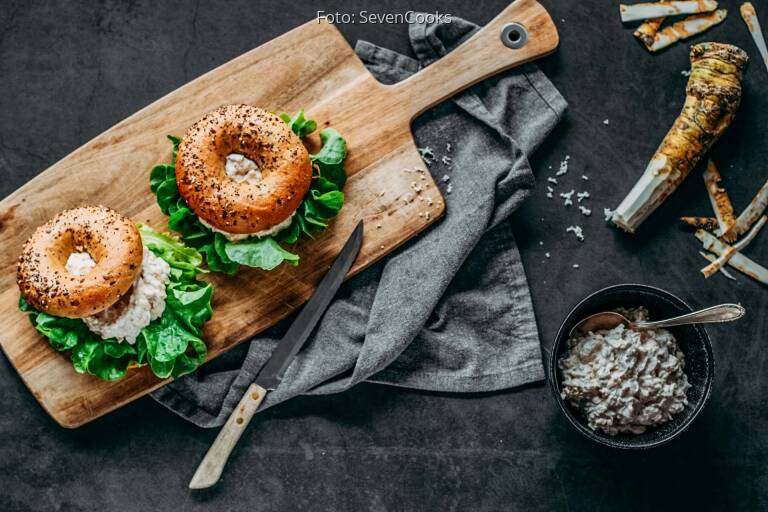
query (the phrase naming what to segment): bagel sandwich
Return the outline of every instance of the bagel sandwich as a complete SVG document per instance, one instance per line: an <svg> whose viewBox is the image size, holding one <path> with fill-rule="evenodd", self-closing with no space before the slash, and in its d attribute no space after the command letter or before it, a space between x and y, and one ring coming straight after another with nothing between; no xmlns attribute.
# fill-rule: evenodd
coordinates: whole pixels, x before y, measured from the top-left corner
<svg viewBox="0 0 768 512"><path fill-rule="evenodd" d="M19 308L28 314L33 325L57 351L69 351L74 370L111 381L123 378L129 368L148 365L156 376L163 378L179 376L191 372L206 360L207 349L202 337L202 326L211 316L212 285L197 280L196 275L202 271L202 255L193 248L184 246L179 240L134 223L124 216L104 206L86 206L63 211L36 229L23 246L17 269L17 282L20 291Z"/></svg>
<svg viewBox="0 0 768 512"><path fill-rule="evenodd" d="M336 130L328 127L320 131L321 149L315 154L310 154L302 140L316 130L317 124L300 111L292 117L285 114L277 115L249 105L238 104L223 106L209 113L189 128L182 138L167 136L172 143L171 163L153 167L150 174L150 187L163 213L169 216L168 228L181 234L183 242L205 254L207 266L214 272L235 273L241 265L270 271L285 262L294 265L299 264L299 256L284 246L296 243L302 236L312 237L325 230L343 206L346 175L343 165L347 153L346 142Z"/></svg>

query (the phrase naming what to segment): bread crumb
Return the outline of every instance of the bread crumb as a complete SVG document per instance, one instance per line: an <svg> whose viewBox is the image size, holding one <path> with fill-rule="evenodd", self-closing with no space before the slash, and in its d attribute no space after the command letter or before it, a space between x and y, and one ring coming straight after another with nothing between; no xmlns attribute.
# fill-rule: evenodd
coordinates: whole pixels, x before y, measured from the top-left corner
<svg viewBox="0 0 768 512"><path fill-rule="evenodd" d="M556 178L550 177L547 180L548 182L556 185L558 182Z"/></svg>
<svg viewBox="0 0 768 512"><path fill-rule="evenodd" d="M583 231L582 227L577 225L571 225L566 228L566 232L572 232L576 237L579 241L584 241L585 237L584 239Z"/></svg>
<svg viewBox="0 0 768 512"><path fill-rule="evenodd" d="M562 160L559 166L559 170L556 172L556 176L560 176L566 174L568 171L568 166L570 158L570 155L566 155L563 161Z"/></svg>
<svg viewBox="0 0 768 512"><path fill-rule="evenodd" d="M589 198L590 196L589 192L585 191L584 191L576 194L577 200L580 203L585 199Z"/></svg>
<svg viewBox="0 0 768 512"><path fill-rule="evenodd" d="M426 146L428 147L418 148L417 149L421 155L421 156L428 165L435 161L436 157L431 147Z"/></svg>
<svg viewBox="0 0 768 512"><path fill-rule="evenodd" d="M592 212L591 210L585 207L580 205L579 208L580 212L585 216L590 216Z"/></svg>
<svg viewBox="0 0 768 512"><path fill-rule="evenodd" d="M564 199L564 206L569 206L573 204L572 197L575 192L576 191L572 189L570 192L566 193L559 193L560 197Z"/></svg>

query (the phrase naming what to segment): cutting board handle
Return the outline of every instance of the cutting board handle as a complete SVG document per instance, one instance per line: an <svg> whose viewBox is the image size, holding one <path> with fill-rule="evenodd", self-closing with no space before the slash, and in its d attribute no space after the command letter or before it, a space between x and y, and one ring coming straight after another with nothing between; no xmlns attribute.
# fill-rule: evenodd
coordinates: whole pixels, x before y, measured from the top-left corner
<svg viewBox="0 0 768 512"><path fill-rule="evenodd" d="M478 82L490 76L553 52L559 44L558 32L546 9L534 0L516 0L473 36L448 54L409 78L390 87L390 92L395 93L401 105L408 109L412 120L420 113ZM521 25L527 33L527 41L520 48L511 48L502 41L502 30L511 23ZM512 32L508 42L514 46L519 45L526 35L511 25L507 30Z"/></svg>

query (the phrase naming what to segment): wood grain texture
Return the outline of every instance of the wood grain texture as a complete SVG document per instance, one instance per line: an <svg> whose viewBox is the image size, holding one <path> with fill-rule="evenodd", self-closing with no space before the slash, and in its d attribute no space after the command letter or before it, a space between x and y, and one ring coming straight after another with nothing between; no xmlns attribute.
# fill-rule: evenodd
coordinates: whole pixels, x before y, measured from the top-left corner
<svg viewBox="0 0 768 512"><path fill-rule="evenodd" d="M0 343L8 358L44 409L63 427L78 427L165 384L145 368L131 371L123 380L109 383L74 372L67 355L52 350L17 307L18 291L15 282L16 261L22 244L34 229L61 210L84 204L105 204L159 230L167 225L148 188L149 168L170 158L166 134L181 134L204 114L224 104L249 103L269 110L293 112L301 107L322 126L338 128L348 142L346 205L327 231L313 240L304 240L295 247L302 260L298 267L283 266L269 273L246 268L234 276L206 276L215 285L213 318L204 329L210 359L264 330L292 312L307 300L358 221L364 218L368 227L360 254L349 275L356 274L419 233L444 213L443 199L427 172L423 180L410 170L424 167L412 138L409 124L417 114L484 77L555 51L558 41L557 32L546 11L533 0L517 0L481 31L448 56L398 85L385 86L374 80L335 27L315 19L219 67L171 93L85 144L0 202L0 308L6 320ZM513 51L500 44L500 27L512 20L527 26L531 38L527 46ZM411 184L418 182L424 191L415 193Z"/></svg>

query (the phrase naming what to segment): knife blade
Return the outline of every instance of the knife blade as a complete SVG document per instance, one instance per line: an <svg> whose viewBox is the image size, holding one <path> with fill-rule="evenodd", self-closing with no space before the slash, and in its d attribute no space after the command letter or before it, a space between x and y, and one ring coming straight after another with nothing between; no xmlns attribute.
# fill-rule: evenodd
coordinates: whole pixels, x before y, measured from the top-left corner
<svg viewBox="0 0 768 512"><path fill-rule="evenodd" d="M286 370L296 354L303 345L327 308L357 256L362 241L363 227L363 221L360 221L332 266L322 280L317 289L296 319L291 325L268 360L261 369L254 381L266 390L273 390L279 385Z"/></svg>
<svg viewBox="0 0 768 512"><path fill-rule="evenodd" d="M286 332L232 413L198 467L189 485L189 489L202 489L210 487L218 482L230 454L269 390L277 389L288 367L309 336L327 308L359 253L363 237L364 225L362 219L357 225L329 270L323 278L315 292Z"/></svg>

